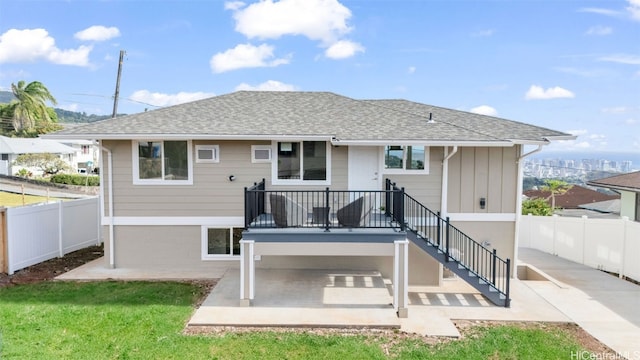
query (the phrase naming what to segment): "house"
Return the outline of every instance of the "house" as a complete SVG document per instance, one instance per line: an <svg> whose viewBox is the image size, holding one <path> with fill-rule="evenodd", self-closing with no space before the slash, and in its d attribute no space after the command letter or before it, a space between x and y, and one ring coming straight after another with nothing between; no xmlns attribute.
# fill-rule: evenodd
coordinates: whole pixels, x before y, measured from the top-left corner
<svg viewBox="0 0 640 360"><path fill-rule="evenodd" d="M615 211L616 203L621 198L617 194L611 195L600 192L578 185L572 185L563 193L555 195L556 214L562 216L579 217L585 215L592 217L602 217L601 213L608 213ZM531 199L536 198L540 198L545 199L551 206L551 192L546 190L540 190L532 189L524 192L524 196Z"/></svg>
<svg viewBox="0 0 640 360"><path fill-rule="evenodd" d="M590 181L586 184L593 186L610 189L620 193L621 201L620 215L635 221L640 221L640 171L628 173Z"/></svg>
<svg viewBox="0 0 640 360"><path fill-rule="evenodd" d="M99 148L92 140L78 139L60 139L59 142L75 149L75 157L72 166L73 169L79 173L91 173L96 169L98 162L99 154ZM65 123L63 125L64 129L68 129L82 125L75 123Z"/></svg>
<svg viewBox="0 0 640 360"><path fill-rule="evenodd" d="M68 146L56 141L39 138L11 138L0 135L0 174L5 175L13 175L24 167L13 165L17 157L22 154L36 154L49 153L57 155L71 166L74 162L76 154L76 150ZM39 169L28 169L33 173L37 173Z"/></svg>
<svg viewBox="0 0 640 360"><path fill-rule="evenodd" d="M239 92L85 125L46 136L53 139L82 139L99 141L103 155L100 160L106 257L111 267L202 267L202 271L223 266L240 266L241 278L240 301L247 306L254 297L255 268L298 268L376 270L394 280L394 304L400 316L406 316L406 289L409 284L438 285L442 278L442 263L478 288L493 301L508 306L508 282L514 266L507 259L516 259L518 218L522 188L522 159L555 139L575 139L572 135L522 123L402 100L358 100L327 92ZM536 145L537 149L525 153L524 145Z"/></svg>

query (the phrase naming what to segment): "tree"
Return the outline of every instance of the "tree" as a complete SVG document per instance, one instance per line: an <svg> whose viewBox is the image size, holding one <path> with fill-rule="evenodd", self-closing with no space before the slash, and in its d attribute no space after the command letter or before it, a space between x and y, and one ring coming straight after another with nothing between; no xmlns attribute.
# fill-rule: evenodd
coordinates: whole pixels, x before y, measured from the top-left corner
<svg viewBox="0 0 640 360"><path fill-rule="evenodd" d="M53 175L62 171L66 171L70 170L70 166L66 162L55 155L50 153L41 153L37 154L23 154L18 156L14 162L14 165L39 168L45 175Z"/></svg>
<svg viewBox="0 0 640 360"><path fill-rule="evenodd" d="M545 185L540 189L544 191L549 191L551 194L551 208L554 209L556 208L555 203L555 196L563 194L569 189L573 186L564 181L555 179L549 179L545 181Z"/></svg>
<svg viewBox="0 0 640 360"><path fill-rule="evenodd" d="M16 84L11 83L11 89L13 94L17 100L10 103L12 114L12 122L13 128L16 133L30 133L37 132L38 129L47 131L57 120L57 116L46 105L47 100L54 105L58 104L56 100L46 87L40 81L34 81L27 84L23 79Z"/></svg>
<svg viewBox="0 0 640 360"><path fill-rule="evenodd" d="M537 216L549 216L553 215L553 208L549 205L545 199L539 198L535 198L533 199L527 199L522 202L522 215L527 215L529 214Z"/></svg>

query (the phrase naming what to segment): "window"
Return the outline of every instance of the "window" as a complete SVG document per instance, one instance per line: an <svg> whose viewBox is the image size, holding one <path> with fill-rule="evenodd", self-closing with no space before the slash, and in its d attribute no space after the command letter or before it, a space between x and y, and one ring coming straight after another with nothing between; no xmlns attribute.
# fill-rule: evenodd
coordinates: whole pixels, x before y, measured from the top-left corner
<svg viewBox="0 0 640 360"><path fill-rule="evenodd" d="M196 163L219 163L219 145L195 145L196 155Z"/></svg>
<svg viewBox="0 0 640 360"><path fill-rule="evenodd" d="M330 163L330 148L325 141L303 141L301 142L277 142L275 146L277 159L274 163L274 173L278 175L272 180L276 184L304 183L323 184L329 184L330 174L329 175Z"/></svg>
<svg viewBox="0 0 640 360"><path fill-rule="evenodd" d="M271 145L252 145L251 148L252 163L258 163L271 162Z"/></svg>
<svg viewBox="0 0 640 360"><path fill-rule="evenodd" d="M134 184L192 184L192 158L190 148L190 141L165 141L157 140L155 141L133 141L133 166Z"/></svg>
<svg viewBox="0 0 640 360"><path fill-rule="evenodd" d="M384 168L386 173L428 173L429 155L429 148L422 146L384 146Z"/></svg>
<svg viewBox="0 0 640 360"><path fill-rule="evenodd" d="M240 252L240 241L242 238L242 234L243 228L218 228L202 227L202 258L204 259L239 258Z"/></svg>

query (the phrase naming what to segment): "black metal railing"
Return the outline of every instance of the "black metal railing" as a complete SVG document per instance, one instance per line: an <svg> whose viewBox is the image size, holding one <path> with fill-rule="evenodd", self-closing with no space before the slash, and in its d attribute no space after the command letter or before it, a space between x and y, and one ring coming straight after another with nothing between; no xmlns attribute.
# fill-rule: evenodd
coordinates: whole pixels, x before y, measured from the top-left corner
<svg viewBox="0 0 640 360"><path fill-rule="evenodd" d="M404 230L404 221L397 221L403 217L396 215L404 206L397 201L402 201L403 197L398 194L392 194L395 190L376 191L372 190L355 191L349 190L331 190L327 188L323 190L266 190L264 180L251 187L245 189L245 229L258 228L323 228L327 230L334 228L391 228ZM393 207L392 216L387 212L388 207Z"/></svg>
<svg viewBox="0 0 640 360"><path fill-rule="evenodd" d="M399 188L387 178L385 189L390 189L390 195L394 204L392 217L398 221L403 218L404 226L409 230L414 232L430 245L437 248L444 255L446 263L455 262L455 266L461 266L480 280L490 285L497 291L505 296L507 307L509 302L511 267L510 259L503 259L498 256L495 249L491 250L467 235L454 226L450 224L449 218L442 218L439 214L434 212L415 199L404 192L404 188ZM402 196L403 201L395 200L395 196ZM403 208L397 208L402 204Z"/></svg>

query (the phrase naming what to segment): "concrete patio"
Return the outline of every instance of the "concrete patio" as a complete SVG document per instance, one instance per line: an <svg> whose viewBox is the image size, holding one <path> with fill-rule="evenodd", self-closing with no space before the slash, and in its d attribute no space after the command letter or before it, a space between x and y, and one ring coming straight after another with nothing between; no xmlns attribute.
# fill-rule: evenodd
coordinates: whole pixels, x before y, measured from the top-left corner
<svg viewBox="0 0 640 360"><path fill-rule="evenodd" d="M59 276L57 280L105 280L109 279L140 280L219 279L218 283L189 321L188 326L309 327L370 328L393 328L424 335L456 337L460 335L453 320L543 321L548 322L575 322L596 338L623 356L632 359L640 358L640 287L597 270L531 249L521 249L519 266L528 268L529 273L521 272L522 280L514 279L511 284L511 308L498 307L490 303L473 288L457 278L443 280L440 287L409 287L409 318L399 319L392 306L392 284L377 272L349 271L289 270L256 269L256 282L255 299L251 307L239 307L239 272L237 268L217 267L176 271L169 269L143 270L106 268L104 259L99 259Z"/></svg>

